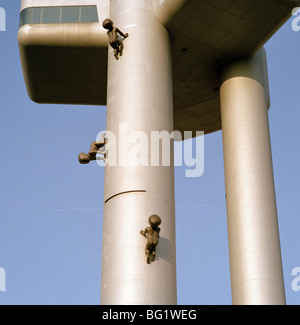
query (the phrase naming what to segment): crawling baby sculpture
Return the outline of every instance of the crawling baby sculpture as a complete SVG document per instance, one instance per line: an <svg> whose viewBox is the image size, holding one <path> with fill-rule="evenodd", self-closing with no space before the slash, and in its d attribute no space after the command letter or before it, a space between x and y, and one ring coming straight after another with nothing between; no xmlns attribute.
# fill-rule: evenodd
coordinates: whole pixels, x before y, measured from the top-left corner
<svg viewBox="0 0 300 325"><path fill-rule="evenodd" d="M110 46L114 49L114 55L117 60L120 58L118 57L123 55L123 49L124 47L123 42L119 37L118 35L121 35L124 39L128 37L128 33L125 34L122 32L116 27L114 27L113 22L109 19L105 19L102 24L103 28L107 29L108 31L107 33L109 38L109 42Z"/></svg>
<svg viewBox="0 0 300 325"><path fill-rule="evenodd" d="M158 243L160 230L159 226L161 223L161 218L157 215L151 215L148 220L150 227L146 227L145 230L141 230L140 233L145 237L148 239L146 244L145 251L148 265L149 264L155 260L156 252L156 247Z"/></svg>

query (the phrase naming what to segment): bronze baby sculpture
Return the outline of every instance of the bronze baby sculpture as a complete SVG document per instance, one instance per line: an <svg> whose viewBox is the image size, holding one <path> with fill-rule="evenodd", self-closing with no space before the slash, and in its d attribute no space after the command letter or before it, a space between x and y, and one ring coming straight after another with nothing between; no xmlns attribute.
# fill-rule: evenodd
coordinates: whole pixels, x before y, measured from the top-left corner
<svg viewBox="0 0 300 325"><path fill-rule="evenodd" d="M129 37L128 33L124 34L116 27L113 26L113 22L109 19L105 19L102 24L103 28L107 29L109 31L107 32L109 39L109 43L114 50L114 55L117 60L120 58L118 57L123 55L123 47L124 49L123 41L119 39L119 38L118 34L125 38Z"/></svg>
<svg viewBox="0 0 300 325"><path fill-rule="evenodd" d="M161 218L157 215L151 215L148 220L150 227L146 227L145 230L141 230L140 233L145 237L148 239L146 244L145 251L147 259L147 263L150 264L150 262L155 260L156 252L156 247L158 243L160 230L159 226L161 223Z"/></svg>

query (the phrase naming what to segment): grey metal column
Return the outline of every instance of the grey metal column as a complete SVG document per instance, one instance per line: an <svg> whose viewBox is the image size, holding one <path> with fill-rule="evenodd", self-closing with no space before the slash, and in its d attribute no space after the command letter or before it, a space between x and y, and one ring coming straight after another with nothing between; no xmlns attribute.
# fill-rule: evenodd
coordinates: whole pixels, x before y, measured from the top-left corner
<svg viewBox="0 0 300 325"><path fill-rule="evenodd" d="M105 181L102 262L101 304L176 304L175 210L174 195L174 166L172 154L171 167L132 166L131 158L137 143L131 143L138 131L143 131L148 137L148 148L142 143L143 148L148 150L148 164L150 164L151 131L173 131L172 74L169 34L153 14L153 0L111 0L110 18L122 32L130 34L124 42L124 54L117 61L113 55L113 50L109 47L107 113L107 130L116 134L117 162L122 166L106 166L105 171ZM145 249L146 239L140 234L140 230L148 226L148 217L153 214L159 215L162 220L156 260L150 264L146 263Z"/></svg>
<svg viewBox="0 0 300 325"><path fill-rule="evenodd" d="M233 304L285 304L285 298L276 205L268 117L269 98L266 59L264 49L261 49L253 58L232 64L224 71L221 89L220 91L225 174L230 262L232 297Z"/></svg>

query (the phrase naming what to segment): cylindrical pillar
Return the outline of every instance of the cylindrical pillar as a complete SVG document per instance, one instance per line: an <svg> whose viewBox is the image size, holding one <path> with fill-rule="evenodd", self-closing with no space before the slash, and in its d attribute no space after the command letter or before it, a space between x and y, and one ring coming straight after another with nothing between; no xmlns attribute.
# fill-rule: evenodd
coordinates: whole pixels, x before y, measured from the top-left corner
<svg viewBox="0 0 300 325"><path fill-rule="evenodd" d="M232 64L225 69L220 91L224 157L226 197L227 209L232 298L233 304L285 304L285 297L279 236L271 150L268 117L268 97L269 99L265 52L262 48L255 56L248 60L240 61Z"/></svg>
<svg viewBox="0 0 300 325"><path fill-rule="evenodd" d="M169 33L156 18L153 12L153 0L110 0L110 18L123 33L128 33L129 37L124 40L123 56L117 61L113 54L113 49L109 47L107 110L107 130L114 134L116 141L116 166L109 165L105 167L105 173L102 260L101 304L176 304L176 265L175 242L175 217L173 143L171 143L171 153L170 166L151 166L151 131L173 131L172 75ZM146 238L139 233L148 226L148 217L155 213L162 219L159 243L156 249L156 260L147 265L145 252ZM112 153L113 148L108 146L108 158Z"/></svg>

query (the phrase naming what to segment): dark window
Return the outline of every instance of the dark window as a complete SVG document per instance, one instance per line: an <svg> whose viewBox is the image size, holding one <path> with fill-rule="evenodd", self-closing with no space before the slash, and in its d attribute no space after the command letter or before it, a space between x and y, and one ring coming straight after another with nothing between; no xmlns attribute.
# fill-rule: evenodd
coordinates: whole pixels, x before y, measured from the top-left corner
<svg viewBox="0 0 300 325"><path fill-rule="evenodd" d="M41 23L45 24L50 23L60 23L60 7L44 7L42 8L41 9L41 14L42 16Z"/></svg>
<svg viewBox="0 0 300 325"><path fill-rule="evenodd" d="M20 26L27 24L37 24L72 23L80 23L99 22L98 14L96 5L92 5L90 6L74 6L52 7L35 7L27 8L22 11L20 15Z"/></svg>
<svg viewBox="0 0 300 325"><path fill-rule="evenodd" d="M81 18L80 22L82 23L89 22L99 22L98 14L96 6L82 6L81 9Z"/></svg>
<svg viewBox="0 0 300 325"><path fill-rule="evenodd" d="M26 9L21 12L20 19L20 26L27 24L30 24L31 22L31 8L28 8Z"/></svg>
<svg viewBox="0 0 300 325"><path fill-rule="evenodd" d="M78 23L79 21L79 11L80 7L77 7L74 6L70 7L62 7L62 23Z"/></svg>
<svg viewBox="0 0 300 325"><path fill-rule="evenodd" d="M33 24L37 24L41 23L41 8L31 8L32 10L32 19L31 23Z"/></svg>

